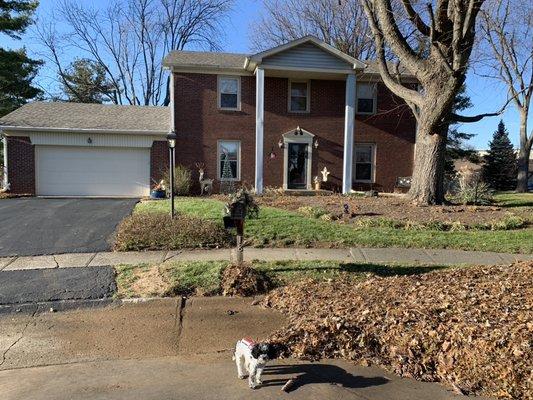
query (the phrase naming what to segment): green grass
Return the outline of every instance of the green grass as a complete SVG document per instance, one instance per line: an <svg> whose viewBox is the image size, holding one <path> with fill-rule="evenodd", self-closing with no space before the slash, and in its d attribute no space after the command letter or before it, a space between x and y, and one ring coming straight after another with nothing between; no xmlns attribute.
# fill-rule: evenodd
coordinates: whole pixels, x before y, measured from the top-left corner
<svg viewBox="0 0 533 400"><path fill-rule="evenodd" d="M523 193L505 192L501 192L494 195L494 201L498 206L503 207L510 207L508 208L517 207L533 207L533 193Z"/></svg>
<svg viewBox="0 0 533 400"><path fill-rule="evenodd" d="M117 298L127 298L149 296L170 297L195 293L210 295L219 293L221 271L229 265L229 261L195 261L193 262L168 262L158 265L141 264L137 265L122 265L116 266L118 291ZM439 266L411 265L392 264L385 265L358 263L345 263L334 261L276 261L272 262L256 261L252 263L255 268L269 276L277 287L303 279L333 279L341 276L356 280L365 279L369 274L381 276L408 275L420 274L442 269L447 267ZM137 293L133 285L144 275L148 273L152 268L156 268L161 278L165 283L164 287L155 292L145 293ZM147 279L154 279L153 274Z"/></svg>
<svg viewBox="0 0 533 400"><path fill-rule="evenodd" d="M250 245L258 247L286 247L290 246L341 247L355 246L378 247L448 248L455 249L519 253L533 253L533 229L528 229L493 231L442 231L429 229L411 230L396 229L389 227L357 228L353 226L306 217L298 213L270 207L261 207L259 219L247 220L245 224L245 237ZM217 221L222 224L223 202L206 198L176 198L176 208L179 212ZM137 204L135 211L139 213L155 211L169 212L169 201L150 201Z"/></svg>

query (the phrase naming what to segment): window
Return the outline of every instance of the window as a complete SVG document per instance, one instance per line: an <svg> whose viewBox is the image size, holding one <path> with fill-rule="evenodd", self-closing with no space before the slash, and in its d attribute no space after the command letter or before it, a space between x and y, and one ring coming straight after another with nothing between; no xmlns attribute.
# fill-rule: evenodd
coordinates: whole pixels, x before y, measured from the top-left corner
<svg viewBox="0 0 533 400"><path fill-rule="evenodd" d="M218 176L221 181L226 180L240 180L240 141L218 141Z"/></svg>
<svg viewBox="0 0 533 400"><path fill-rule="evenodd" d="M240 110L240 77L219 76L218 83L218 108L226 110Z"/></svg>
<svg viewBox="0 0 533 400"><path fill-rule="evenodd" d="M289 112L309 112L309 82L296 82L290 81L289 88Z"/></svg>
<svg viewBox="0 0 533 400"><path fill-rule="evenodd" d="M355 181L360 182L374 182L374 171L375 145L369 144L357 144L355 147Z"/></svg>
<svg viewBox="0 0 533 400"><path fill-rule="evenodd" d="M376 109L376 91L375 84L363 83L357 85L357 113L362 114L374 114Z"/></svg>

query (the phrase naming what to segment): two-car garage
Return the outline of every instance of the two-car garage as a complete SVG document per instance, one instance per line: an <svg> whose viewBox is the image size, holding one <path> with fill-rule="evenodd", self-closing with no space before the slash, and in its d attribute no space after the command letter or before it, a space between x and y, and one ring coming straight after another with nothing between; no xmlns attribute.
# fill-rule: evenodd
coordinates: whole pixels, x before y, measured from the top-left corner
<svg viewBox="0 0 533 400"><path fill-rule="evenodd" d="M6 165L4 186L9 186L11 193L30 194L41 196L104 197L141 197L149 195L152 184L161 178L168 165L168 150L166 139L170 124L170 112L168 107L125 106L94 104L36 102L25 105L0 119L0 134L3 134L6 148Z"/></svg>
<svg viewBox="0 0 533 400"><path fill-rule="evenodd" d="M35 147L36 194L40 196L79 196L140 197L149 195L150 185L150 149L146 148L49 146L42 146Z"/></svg>

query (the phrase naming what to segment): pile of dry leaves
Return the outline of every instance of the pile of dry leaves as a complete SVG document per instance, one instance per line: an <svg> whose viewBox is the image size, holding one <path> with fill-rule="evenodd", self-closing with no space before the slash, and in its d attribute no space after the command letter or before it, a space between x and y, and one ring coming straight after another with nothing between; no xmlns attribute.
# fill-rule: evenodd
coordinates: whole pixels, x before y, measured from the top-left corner
<svg viewBox="0 0 533 400"><path fill-rule="evenodd" d="M223 270L221 280L221 288L224 296L251 296L267 292L272 286L270 279L263 273L245 264L241 265L231 265Z"/></svg>
<svg viewBox="0 0 533 400"><path fill-rule="evenodd" d="M273 291L264 299L263 304L283 311L289 315L289 324L273 335L272 339L287 344L293 356L308 358L335 357L352 360L365 364L373 363L382 365L400 375L427 381L439 381L449 385L459 392L518 399L533 399L533 262L504 266L460 268L420 275L386 278L372 277L359 283L340 280L325 282L306 281Z"/></svg>

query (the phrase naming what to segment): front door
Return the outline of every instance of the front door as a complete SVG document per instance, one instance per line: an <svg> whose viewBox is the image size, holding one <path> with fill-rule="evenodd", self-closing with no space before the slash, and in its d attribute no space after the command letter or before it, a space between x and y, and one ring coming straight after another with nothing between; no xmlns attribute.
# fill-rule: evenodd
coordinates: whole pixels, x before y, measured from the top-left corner
<svg viewBox="0 0 533 400"><path fill-rule="evenodd" d="M288 189L308 189L307 183L308 179L307 175L308 171L308 144L304 143L288 143L287 172L287 185Z"/></svg>

